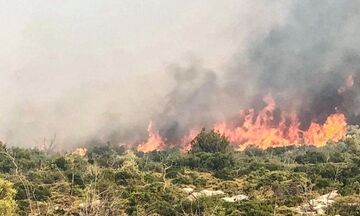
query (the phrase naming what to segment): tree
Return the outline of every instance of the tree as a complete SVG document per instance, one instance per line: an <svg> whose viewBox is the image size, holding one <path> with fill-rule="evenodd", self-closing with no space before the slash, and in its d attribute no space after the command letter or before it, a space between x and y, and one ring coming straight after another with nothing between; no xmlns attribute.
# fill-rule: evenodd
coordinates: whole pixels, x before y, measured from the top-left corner
<svg viewBox="0 0 360 216"><path fill-rule="evenodd" d="M191 153L205 152L212 153L220 152L224 153L232 151L231 150L231 148L229 140L223 135L222 135L218 132L212 130L208 132L203 128L201 132L195 137L195 139L191 141L191 147L192 145Z"/></svg>
<svg viewBox="0 0 360 216"><path fill-rule="evenodd" d="M136 157L134 153L130 151L129 151L122 157L124 157L124 161L121 167L117 173L116 172L115 178L117 183L126 185L132 182L132 181L136 181L141 180L141 173L139 169L138 165L136 161Z"/></svg>
<svg viewBox="0 0 360 216"><path fill-rule="evenodd" d="M3 216L11 215L15 215L16 207L16 203L14 199L16 192L16 191L13 187L13 183L4 179L0 178L0 215Z"/></svg>
<svg viewBox="0 0 360 216"><path fill-rule="evenodd" d="M350 152L354 153L356 154L360 152L360 131L359 126L351 126L345 138L344 137L344 141L348 147Z"/></svg>
<svg viewBox="0 0 360 216"><path fill-rule="evenodd" d="M297 163L306 164L310 163L313 164L322 163L326 162L326 155L325 157L324 153L316 151L307 151L304 155L300 155L295 158L295 160Z"/></svg>

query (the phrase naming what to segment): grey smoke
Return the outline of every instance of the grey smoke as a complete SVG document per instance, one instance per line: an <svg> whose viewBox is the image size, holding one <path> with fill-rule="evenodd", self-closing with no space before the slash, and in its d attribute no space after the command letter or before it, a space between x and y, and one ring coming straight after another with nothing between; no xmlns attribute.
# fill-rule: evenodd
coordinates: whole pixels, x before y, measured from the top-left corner
<svg viewBox="0 0 360 216"><path fill-rule="evenodd" d="M214 122L232 117L242 109L252 107L259 108L263 107L262 96L271 93L281 108L287 110L297 110L304 120L303 128L309 119L323 121L324 116L336 112L335 108L346 113L350 121L357 122L360 111L359 62L360 41L357 36L360 32L359 2L355 0L283 1L250 0L216 1L136 1L132 0L95 2L81 1L52 3L40 0L20 4L20 1L0 2L0 25L4 34L0 34L0 41L5 45L0 54L4 61L0 65L0 95L3 101L0 111L0 138L12 145L33 146L56 133L59 149L81 144L110 142L114 144L139 142L147 137L146 126L151 119L159 131L170 142L175 142L192 127L211 126ZM354 74L355 86L340 94L338 90L350 74Z"/></svg>
<svg viewBox="0 0 360 216"><path fill-rule="evenodd" d="M176 74L177 85L169 96L168 105L160 116L165 118L163 128L164 136L178 138L189 128L200 125L206 126L219 120L220 115L225 119L234 115L242 108L261 108L265 106L261 99L271 93L281 110L298 112L301 122L301 127L307 129L311 120L323 123L329 115L340 111L345 113L349 123L359 123L360 97L360 41L357 37L360 33L360 2L348 0L344 1L316 1L306 0L304 1L293 1L290 10L289 15L283 25L274 27L267 35L253 42L248 48L245 57L242 53L233 57L220 82L218 77L212 72L197 65L181 70L186 80L181 76L178 67ZM343 92L338 90L345 85L346 79L352 75L354 79L354 86ZM201 83L193 83L200 75L204 76Z"/></svg>

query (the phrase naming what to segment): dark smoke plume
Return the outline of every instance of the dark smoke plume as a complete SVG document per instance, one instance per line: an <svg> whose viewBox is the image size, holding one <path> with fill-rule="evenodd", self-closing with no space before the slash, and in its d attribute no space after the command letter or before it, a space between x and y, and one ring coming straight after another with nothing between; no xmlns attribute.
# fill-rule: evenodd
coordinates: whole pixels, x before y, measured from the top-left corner
<svg viewBox="0 0 360 216"><path fill-rule="evenodd" d="M191 65L187 68L176 67L172 69L176 83L173 90L168 96L168 102L157 119L157 124L160 128L160 132L172 141L182 136L189 128L199 125L206 126L220 119L230 117L243 108L259 107L263 106L261 98L270 93L282 110L294 110L299 114L302 129L308 127L311 119L323 123L327 116L339 111L345 113L349 123L359 123L360 105L360 42L358 38L360 34L360 2L355 0L333 1L323 0L317 1L305 0L294 2L285 24L272 29L269 34L254 41L247 51L247 58L239 58L235 55L230 62L224 77L218 78L215 73L204 68L200 65Z"/></svg>

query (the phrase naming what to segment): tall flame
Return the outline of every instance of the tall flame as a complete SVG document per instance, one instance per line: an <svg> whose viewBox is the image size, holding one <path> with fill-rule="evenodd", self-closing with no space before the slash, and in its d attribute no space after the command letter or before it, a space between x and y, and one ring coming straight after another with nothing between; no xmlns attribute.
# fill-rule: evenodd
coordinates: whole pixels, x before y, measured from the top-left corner
<svg viewBox="0 0 360 216"><path fill-rule="evenodd" d="M153 129L153 125L152 122L150 122L147 130L149 135L147 141L141 144L137 147L137 150L143 152L147 152L155 150L160 150L165 148L165 143L163 139L158 132Z"/></svg>

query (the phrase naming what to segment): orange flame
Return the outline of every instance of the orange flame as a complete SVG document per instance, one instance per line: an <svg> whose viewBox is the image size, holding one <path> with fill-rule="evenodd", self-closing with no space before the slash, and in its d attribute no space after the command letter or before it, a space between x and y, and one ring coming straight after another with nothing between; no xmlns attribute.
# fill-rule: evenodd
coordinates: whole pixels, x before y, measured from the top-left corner
<svg viewBox="0 0 360 216"><path fill-rule="evenodd" d="M323 125L313 122L311 124L307 131L301 131L299 128L300 124L296 113L290 113L282 112L279 122L280 123L274 124L274 115L275 103L270 97L266 97L264 100L268 104L257 116L252 109L242 113L241 116L244 120L243 124L239 126L232 126L224 122L216 124L214 128L220 133L221 133L228 137L231 143L237 144L239 148L244 148L250 145L257 146L261 148L265 148L279 146L283 146L295 144L308 144L317 146L321 146L330 140L338 141L346 134L346 123L345 116L339 113L333 114L329 116Z"/></svg>
<svg viewBox="0 0 360 216"><path fill-rule="evenodd" d="M147 152L151 151L164 149L165 145L165 143L164 141L158 132L153 129L153 127L152 122L150 122L147 130L149 134L147 141L141 144L137 147L137 150L143 152Z"/></svg>
<svg viewBox="0 0 360 216"><path fill-rule="evenodd" d="M256 146L262 148L291 145L301 145L299 144L313 145L318 147L326 144L328 140L338 141L344 137L346 133L346 120L344 114L336 113L329 116L323 125L312 121L307 131L300 130L300 122L295 112L288 113L283 111L277 118L274 113L276 106L275 102L271 96L266 96L264 99L267 105L259 112L255 112L254 109L245 110L240 113L240 118L242 121L240 125L236 125L226 122L219 122L214 125L214 129L220 133L225 135L233 145L237 145L238 149L243 149L249 146ZM147 152L155 150L161 150L166 148L165 141L158 132L154 131L151 121L148 128L149 136L146 142L140 144L137 148L138 151ZM193 128L181 140L181 151L186 152L191 149L191 142L201 130L198 128Z"/></svg>
<svg viewBox="0 0 360 216"><path fill-rule="evenodd" d="M345 116L342 114L334 114L330 116L329 116L323 126L320 125L316 123L312 123L307 131L304 132L304 137L305 143L309 143L310 144L312 143L318 146L324 145L328 140L338 141L345 136L346 130L346 125Z"/></svg>
<svg viewBox="0 0 360 216"><path fill-rule="evenodd" d="M191 150L191 141L198 135L201 130L197 128L193 128L195 129L191 129L189 133L182 138L181 143L181 150L184 154L185 153Z"/></svg>

